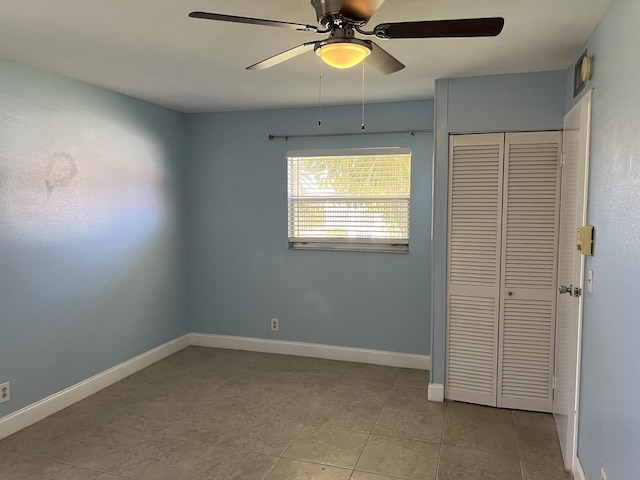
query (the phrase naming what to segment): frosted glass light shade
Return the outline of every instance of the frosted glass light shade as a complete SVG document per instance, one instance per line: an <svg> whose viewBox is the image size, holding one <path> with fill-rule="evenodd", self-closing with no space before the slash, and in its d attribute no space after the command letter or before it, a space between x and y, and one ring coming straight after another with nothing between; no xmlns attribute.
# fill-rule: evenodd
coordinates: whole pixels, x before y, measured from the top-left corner
<svg viewBox="0 0 640 480"><path fill-rule="evenodd" d="M318 47L316 52L326 64L334 68L345 69L353 67L361 63L372 51L364 45L357 43L341 42L339 43L331 43Z"/></svg>

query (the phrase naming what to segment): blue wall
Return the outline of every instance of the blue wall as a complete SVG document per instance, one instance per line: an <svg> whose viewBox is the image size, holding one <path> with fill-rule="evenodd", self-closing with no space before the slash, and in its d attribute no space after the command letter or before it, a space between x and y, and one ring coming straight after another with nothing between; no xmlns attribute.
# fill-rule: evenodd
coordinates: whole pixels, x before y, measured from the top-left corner
<svg viewBox="0 0 640 480"><path fill-rule="evenodd" d="M640 478L640 410L637 405L640 394L639 356L640 316L637 298L640 281L640 107L640 65L638 59L640 4L637 0L616 0L601 23L587 43L589 54L594 56L594 77L588 86L593 88L588 214L588 222L596 227L594 257L587 258L586 268L594 271L594 294L585 293L584 302L581 384L579 414L578 455L589 480L599 480L602 466L610 479L628 480ZM570 93L567 98L567 111L575 102ZM572 92L573 75L569 75L568 90Z"/></svg>
<svg viewBox="0 0 640 480"><path fill-rule="evenodd" d="M552 129L562 128L562 116L573 104L570 73L558 72L437 80L435 104L427 101L368 106L368 130L431 128L435 117L435 163L430 134L267 141L268 133L307 133L315 130L316 109L183 115L80 83L0 60L0 381L12 381L12 401L0 406L1 417L186 332L194 331L354 346L432 355L432 382L444 382L444 340L448 133ZM640 238L640 95L637 84L640 74L635 45L640 44L640 3L635 0L617 0L586 45L595 58L590 186L589 223L596 225L595 255L586 262L595 273L594 293L585 295L578 453L589 480L597 480L603 466L611 479L633 479L640 473L640 426L637 342L640 337L640 318L635 300L640 268L637 246ZM410 255L292 251L286 249L286 153L287 149L365 147L390 145L410 146L413 150L412 246ZM358 131L359 106L324 108L324 131ZM267 325L272 315L281 319L281 331L272 334ZM186 275L184 258L187 239L190 275ZM188 316L186 309L187 283L190 288Z"/></svg>
<svg viewBox="0 0 640 480"><path fill-rule="evenodd" d="M12 401L0 405L0 418L185 333L185 270L181 259L184 245L184 167L181 155L184 147L183 115L82 83L0 60L0 382L11 381Z"/></svg>
<svg viewBox="0 0 640 480"><path fill-rule="evenodd" d="M432 306L432 360L431 383L443 384L445 377L446 289L447 221L449 133L554 130L562 129L564 112L566 80L566 72L561 71L436 80L435 119L436 123L433 197Z"/></svg>
<svg viewBox="0 0 640 480"><path fill-rule="evenodd" d="M360 106L324 107L322 130L317 128L318 108L190 115L189 122L192 161L189 173L190 328L197 332L286 340L377 349L428 355L430 342L430 237L432 134L370 136L268 140L269 133L284 134L331 132L357 132L360 127ZM382 146L409 146L412 151L411 253L393 254L287 250L287 222L286 151L291 150L329 148L375 147ZM367 127L368 131L432 128L433 103L428 101L367 105ZM271 332L269 326L270 317L280 318L280 332Z"/></svg>

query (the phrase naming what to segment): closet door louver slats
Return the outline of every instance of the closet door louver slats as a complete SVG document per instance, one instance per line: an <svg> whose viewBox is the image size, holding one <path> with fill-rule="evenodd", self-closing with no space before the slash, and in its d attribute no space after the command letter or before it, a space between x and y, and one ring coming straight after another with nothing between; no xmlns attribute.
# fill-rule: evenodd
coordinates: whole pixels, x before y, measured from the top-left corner
<svg viewBox="0 0 640 480"><path fill-rule="evenodd" d="M517 407L538 410L545 408L536 408L533 403L549 401L550 388L549 363L552 356L550 341L552 334L552 301L505 300L504 313L505 323L503 327L502 344L502 372L500 389L504 405L498 405L511 408L508 403L512 402L513 408ZM517 402L525 402L532 405L516 405Z"/></svg>
<svg viewBox="0 0 640 480"><path fill-rule="evenodd" d="M449 230L448 269L447 365L446 398L487 405L495 405L497 390L496 367L498 347L498 323L500 276L500 257L502 202L502 163L504 140L503 134L453 136L450 147Z"/></svg>
<svg viewBox="0 0 640 480"><path fill-rule="evenodd" d="M449 301L449 316L450 320L449 335L449 346L448 383L449 393L448 398L481 403L491 404L491 399L495 404L495 395L496 327L495 321L496 311L496 302L492 299L473 296L451 295ZM462 396L458 391L470 396Z"/></svg>
<svg viewBox="0 0 640 480"><path fill-rule="evenodd" d="M555 325L556 271L559 199L559 170L561 151L561 132L537 132L533 133L511 133L506 136L504 178L501 299L497 405L501 407L551 412L553 396L552 385Z"/></svg>

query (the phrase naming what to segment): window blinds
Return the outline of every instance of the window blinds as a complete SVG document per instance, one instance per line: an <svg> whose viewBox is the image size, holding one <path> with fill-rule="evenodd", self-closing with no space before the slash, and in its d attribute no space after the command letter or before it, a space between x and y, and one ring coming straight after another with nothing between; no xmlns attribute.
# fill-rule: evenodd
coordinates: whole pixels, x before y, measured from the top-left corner
<svg viewBox="0 0 640 480"><path fill-rule="evenodd" d="M288 152L288 234L290 248L306 248L385 251L408 251L411 162L410 149L393 148L364 150L297 152Z"/></svg>

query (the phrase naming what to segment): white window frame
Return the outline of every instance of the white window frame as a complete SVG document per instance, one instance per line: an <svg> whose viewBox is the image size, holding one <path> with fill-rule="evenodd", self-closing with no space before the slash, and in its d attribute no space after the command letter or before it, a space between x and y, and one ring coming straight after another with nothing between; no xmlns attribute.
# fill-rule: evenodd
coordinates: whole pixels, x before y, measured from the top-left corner
<svg viewBox="0 0 640 480"><path fill-rule="evenodd" d="M376 155L409 155L412 163L412 153L410 148L404 147L388 147L384 148L362 148L348 149L296 150L287 152L287 171L288 233L288 239L289 249L296 250L323 250L369 252L396 253L409 253L410 226L411 180L410 178L409 196L395 199L382 196L376 198L401 201L407 203L407 238L388 238L316 238L294 237L290 236L291 232L292 200L289 187L289 166L290 158L319 157L367 156ZM348 197L356 199L365 197L354 197Z"/></svg>

